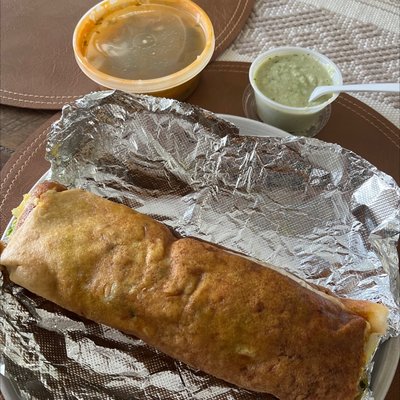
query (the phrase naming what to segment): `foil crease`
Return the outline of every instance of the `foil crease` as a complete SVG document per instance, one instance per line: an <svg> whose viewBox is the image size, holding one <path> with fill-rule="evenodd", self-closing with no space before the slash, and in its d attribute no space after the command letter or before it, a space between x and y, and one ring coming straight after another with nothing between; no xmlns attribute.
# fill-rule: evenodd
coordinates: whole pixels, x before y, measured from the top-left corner
<svg viewBox="0 0 400 400"><path fill-rule="evenodd" d="M198 237L278 266L312 283L324 286L341 296L380 302L389 308L389 330L386 338L397 336L400 331L398 261L396 246L400 230L400 191L394 180L351 151L315 139L299 137L279 138L240 136L236 127L205 110L172 100L105 91L90 94L63 108L61 119L53 125L48 139L47 157L51 164L51 178L71 187L80 187L115 201L123 203L164 223L181 235ZM265 400L273 397L240 389L187 366L158 352L138 339L79 317L11 283L4 273L0 277L0 351L0 372L15 381L23 399L152 399ZM362 399L373 399L372 391L366 390ZM367 367L370 374L373 363Z"/></svg>

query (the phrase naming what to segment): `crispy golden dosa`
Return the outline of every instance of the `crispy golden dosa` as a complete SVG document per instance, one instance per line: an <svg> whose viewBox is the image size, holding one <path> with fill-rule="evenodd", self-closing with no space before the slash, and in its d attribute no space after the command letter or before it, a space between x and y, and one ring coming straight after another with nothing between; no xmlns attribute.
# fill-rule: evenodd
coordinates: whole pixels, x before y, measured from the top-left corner
<svg viewBox="0 0 400 400"><path fill-rule="evenodd" d="M127 207L78 189L66 190L55 184L41 186L24 206L17 227L1 257L1 264L5 266L12 281L77 314L137 336L167 354L217 377L250 390L270 393L281 399L354 399L359 392L359 381L377 336L386 330L387 308L368 302L341 299L305 283L271 266L263 265L205 242L189 238L178 239L162 224Z"/></svg>

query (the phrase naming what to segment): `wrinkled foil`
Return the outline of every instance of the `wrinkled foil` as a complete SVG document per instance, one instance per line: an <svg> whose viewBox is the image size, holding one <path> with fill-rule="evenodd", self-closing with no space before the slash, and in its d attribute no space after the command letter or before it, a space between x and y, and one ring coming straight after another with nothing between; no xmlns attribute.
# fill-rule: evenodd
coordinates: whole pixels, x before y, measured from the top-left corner
<svg viewBox="0 0 400 400"><path fill-rule="evenodd" d="M400 191L394 180L351 151L314 139L299 137L276 138L242 137L235 126L202 109L172 100L105 91L90 94L64 107L61 119L53 125L48 139L47 157L51 163L51 178L71 187L80 187L115 201L123 203L168 225L180 235L198 237L278 266L312 283L324 286L341 296L381 302L390 309L388 338L399 335L399 292L397 244L400 230ZM240 389L187 366L160 353L139 340L108 327L83 319L13 284L2 273L0 295L0 347L1 353L0 372L14 380L24 399L152 399L265 400L273 397ZM373 398L371 391L367 390L363 398Z"/></svg>

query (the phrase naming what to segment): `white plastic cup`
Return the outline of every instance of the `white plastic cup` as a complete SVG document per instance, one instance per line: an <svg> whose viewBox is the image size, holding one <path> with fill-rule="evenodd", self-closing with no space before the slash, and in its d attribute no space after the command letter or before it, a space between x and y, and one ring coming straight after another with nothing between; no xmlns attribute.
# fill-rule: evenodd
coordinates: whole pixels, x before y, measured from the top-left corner
<svg viewBox="0 0 400 400"><path fill-rule="evenodd" d="M249 72L249 77L250 83L254 91L257 111L258 116L262 121L291 133L299 135L306 135L310 128L315 125L324 109L338 97L338 93L334 94L326 101L320 104L308 107L293 107L281 104L272 100L263 94L257 86L254 77L258 67L268 59L272 57L293 54L307 54L312 56L318 62L325 67L331 78L333 85L341 85L343 81L341 73L338 67L327 57L311 49L296 47L278 47L270 50L259 55L252 63Z"/></svg>

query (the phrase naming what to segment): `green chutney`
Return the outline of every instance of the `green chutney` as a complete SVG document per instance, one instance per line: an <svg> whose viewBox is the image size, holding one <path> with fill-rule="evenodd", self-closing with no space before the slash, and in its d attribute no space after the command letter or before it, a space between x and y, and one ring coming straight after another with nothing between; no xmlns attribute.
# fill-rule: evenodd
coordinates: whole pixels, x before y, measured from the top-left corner
<svg viewBox="0 0 400 400"><path fill-rule="evenodd" d="M255 73L254 80L256 85L265 96L276 102L287 106L296 107L304 107L316 105L326 101L333 95L329 94L321 97L312 102L308 102L309 97L313 90L318 86L333 85L332 79L325 67L309 54L289 54L269 58L259 66Z"/></svg>

